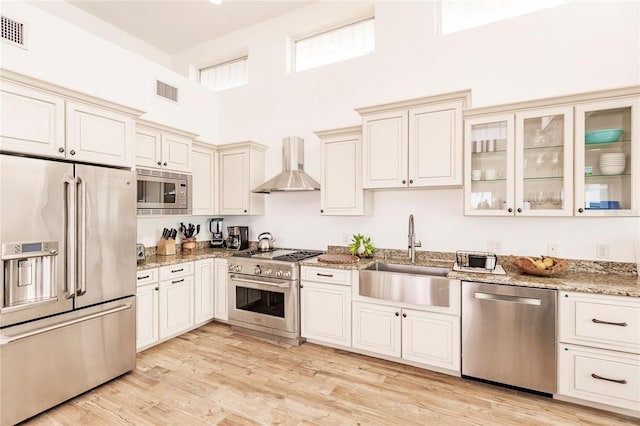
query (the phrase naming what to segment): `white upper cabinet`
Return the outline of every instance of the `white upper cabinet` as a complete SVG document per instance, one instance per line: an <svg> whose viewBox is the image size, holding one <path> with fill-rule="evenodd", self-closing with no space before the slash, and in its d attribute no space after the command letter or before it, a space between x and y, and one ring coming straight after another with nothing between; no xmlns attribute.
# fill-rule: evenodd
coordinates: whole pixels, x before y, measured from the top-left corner
<svg viewBox="0 0 640 426"><path fill-rule="evenodd" d="M372 194L368 191L363 190L362 183L362 129L359 125L355 127L324 131L315 133L321 138L323 156L322 160L321 193L321 215L366 215L372 212Z"/></svg>
<svg viewBox="0 0 640 426"><path fill-rule="evenodd" d="M250 191L264 182L264 153L266 146L249 141L219 146L220 166L220 215L264 215L264 194L255 194Z"/></svg>
<svg viewBox="0 0 640 426"><path fill-rule="evenodd" d="M211 215L218 214L219 209L218 202L218 191L217 187L218 181L217 175L218 167L218 155L217 151L213 145L193 143L192 152L192 184L193 188L192 195L192 215Z"/></svg>
<svg viewBox="0 0 640 426"><path fill-rule="evenodd" d="M133 164L133 152L134 118L140 115L139 111L63 88L2 69L2 84L0 90L1 119L0 136L0 148L4 151L130 168Z"/></svg>
<svg viewBox="0 0 640 426"><path fill-rule="evenodd" d="M192 170L192 146L193 140L197 135L189 133L162 125L145 121L139 120L136 125L135 150L135 162L136 166L160 169L171 171L184 172L190 173Z"/></svg>
<svg viewBox="0 0 640 426"><path fill-rule="evenodd" d="M575 166L576 192L575 215L580 216L640 216L640 98L637 94L632 97L617 98L581 104L576 106L576 159Z"/></svg>
<svg viewBox="0 0 640 426"><path fill-rule="evenodd" d="M413 187L445 187L462 185L463 145L463 129L462 112L469 99L469 91L460 92L372 107L357 109L363 119L363 187L371 189Z"/></svg>
<svg viewBox="0 0 640 426"><path fill-rule="evenodd" d="M107 110L87 104L76 102L66 101L67 152L67 158L92 163L96 163L127 167L132 167L132 161L134 126L134 121L131 117L112 111Z"/></svg>
<svg viewBox="0 0 640 426"><path fill-rule="evenodd" d="M0 146L2 150L27 154L41 155L57 158L65 158L65 122L64 99L59 96L27 87L3 81L0 87L0 105L1 109Z"/></svg>

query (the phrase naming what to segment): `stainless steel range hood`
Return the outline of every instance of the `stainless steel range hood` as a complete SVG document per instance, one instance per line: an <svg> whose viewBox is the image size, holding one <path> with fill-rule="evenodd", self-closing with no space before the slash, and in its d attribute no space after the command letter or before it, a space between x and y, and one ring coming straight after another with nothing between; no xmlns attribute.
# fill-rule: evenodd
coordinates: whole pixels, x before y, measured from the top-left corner
<svg viewBox="0 0 640 426"><path fill-rule="evenodd" d="M320 184L304 172L304 140L299 137L288 137L283 139L283 171L263 184L252 190L253 193L267 193L285 191L311 191L320 189Z"/></svg>

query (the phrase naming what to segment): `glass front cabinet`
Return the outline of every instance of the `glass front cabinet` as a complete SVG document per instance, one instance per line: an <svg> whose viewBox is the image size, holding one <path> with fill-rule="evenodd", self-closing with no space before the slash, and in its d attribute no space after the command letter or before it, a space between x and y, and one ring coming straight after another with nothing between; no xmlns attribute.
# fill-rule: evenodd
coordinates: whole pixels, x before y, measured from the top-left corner
<svg viewBox="0 0 640 426"><path fill-rule="evenodd" d="M575 212L575 216L640 216L640 100L636 97L587 103L576 106L576 111Z"/></svg>
<svg viewBox="0 0 640 426"><path fill-rule="evenodd" d="M573 200L573 112L571 107L559 107L529 110L512 114L491 115L466 120L465 132L466 165L465 204L465 215L496 216L572 216Z"/></svg>
<svg viewBox="0 0 640 426"><path fill-rule="evenodd" d="M465 215L483 216L640 216L640 98L637 87L600 93L610 96L595 97L594 93L511 105L467 111L465 121Z"/></svg>

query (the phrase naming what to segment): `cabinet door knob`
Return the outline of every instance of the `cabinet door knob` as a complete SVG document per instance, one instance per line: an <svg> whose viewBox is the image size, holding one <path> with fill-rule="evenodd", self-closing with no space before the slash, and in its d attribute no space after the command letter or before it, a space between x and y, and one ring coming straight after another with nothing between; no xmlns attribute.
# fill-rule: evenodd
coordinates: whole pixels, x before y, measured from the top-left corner
<svg viewBox="0 0 640 426"><path fill-rule="evenodd" d="M75 150L71 150L70 153L71 155L75 155Z"/></svg>
<svg viewBox="0 0 640 426"><path fill-rule="evenodd" d="M247 213L247 211L248 210L244 209L244 213Z"/></svg>
<svg viewBox="0 0 640 426"><path fill-rule="evenodd" d="M508 212L511 213L513 212L513 209L512 208L508 208Z"/></svg>
<svg viewBox="0 0 640 426"><path fill-rule="evenodd" d="M408 316L406 315L408 314L404 313L402 314L403 318L406 318Z"/></svg>
<svg viewBox="0 0 640 426"><path fill-rule="evenodd" d="M395 316L398 317L399 316L399 312L395 312Z"/></svg>
<svg viewBox="0 0 640 426"><path fill-rule="evenodd" d="M406 180L402 180L402 184L406 184Z"/></svg>
<svg viewBox="0 0 640 426"><path fill-rule="evenodd" d="M523 212L522 211L522 208L518 208L517 211L519 213Z"/></svg>
<svg viewBox="0 0 640 426"><path fill-rule="evenodd" d="M158 291L159 289L159 287L155 287L155 290Z"/></svg>
<svg viewBox="0 0 640 426"><path fill-rule="evenodd" d="M160 167L162 165L161 161L158 161L157 163Z"/></svg>
<svg viewBox="0 0 640 426"><path fill-rule="evenodd" d="M414 180L413 182L413 179L410 179L409 182L411 184L413 184Z"/></svg>
<svg viewBox="0 0 640 426"><path fill-rule="evenodd" d="M64 148L63 147L59 147L58 150L58 152L62 153L64 152Z"/></svg>
<svg viewBox="0 0 640 426"><path fill-rule="evenodd" d="M304 288L304 287L301 283L300 285L300 289Z"/></svg>
<svg viewBox="0 0 640 426"><path fill-rule="evenodd" d="M164 162L163 165L166 166L167 166L167 162Z"/></svg>
<svg viewBox="0 0 640 426"><path fill-rule="evenodd" d="M579 213L583 213L584 211L584 209L583 208L579 208L578 211Z"/></svg>
<svg viewBox="0 0 640 426"><path fill-rule="evenodd" d="M322 209L319 211L322 213L325 211Z"/></svg>

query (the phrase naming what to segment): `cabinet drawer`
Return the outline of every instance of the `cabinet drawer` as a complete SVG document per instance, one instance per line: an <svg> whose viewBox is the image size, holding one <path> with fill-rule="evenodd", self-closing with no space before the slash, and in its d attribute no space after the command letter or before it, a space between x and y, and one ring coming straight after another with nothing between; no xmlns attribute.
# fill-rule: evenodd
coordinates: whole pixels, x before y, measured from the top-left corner
<svg viewBox="0 0 640 426"><path fill-rule="evenodd" d="M560 341L564 343L574 343L640 354L640 299L628 297L607 296L576 293L560 292Z"/></svg>
<svg viewBox="0 0 640 426"><path fill-rule="evenodd" d="M158 281L158 271L157 267L152 269L149 269L137 271L137 286L139 287L147 284L154 283Z"/></svg>
<svg viewBox="0 0 640 426"><path fill-rule="evenodd" d="M612 351L560 344L558 358L559 362L558 375L558 393L564 395L632 410L638 410L640 406L640 356Z"/></svg>
<svg viewBox="0 0 640 426"><path fill-rule="evenodd" d="M301 269L301 279L303 280L321 282L343 285L350 286L352 282L351 278L352 272L351 270L345 270L326 268L318 267L320 268L303 266Z"/></svg>
<svg viewBox="0 0 640 426"><path fill-rule="evenodd" d="M178 264L170 265L159 268L159 273L160 281L170 280L171 279L188 275L192 275L194 272L194 262L187 262Z"/></svg>

